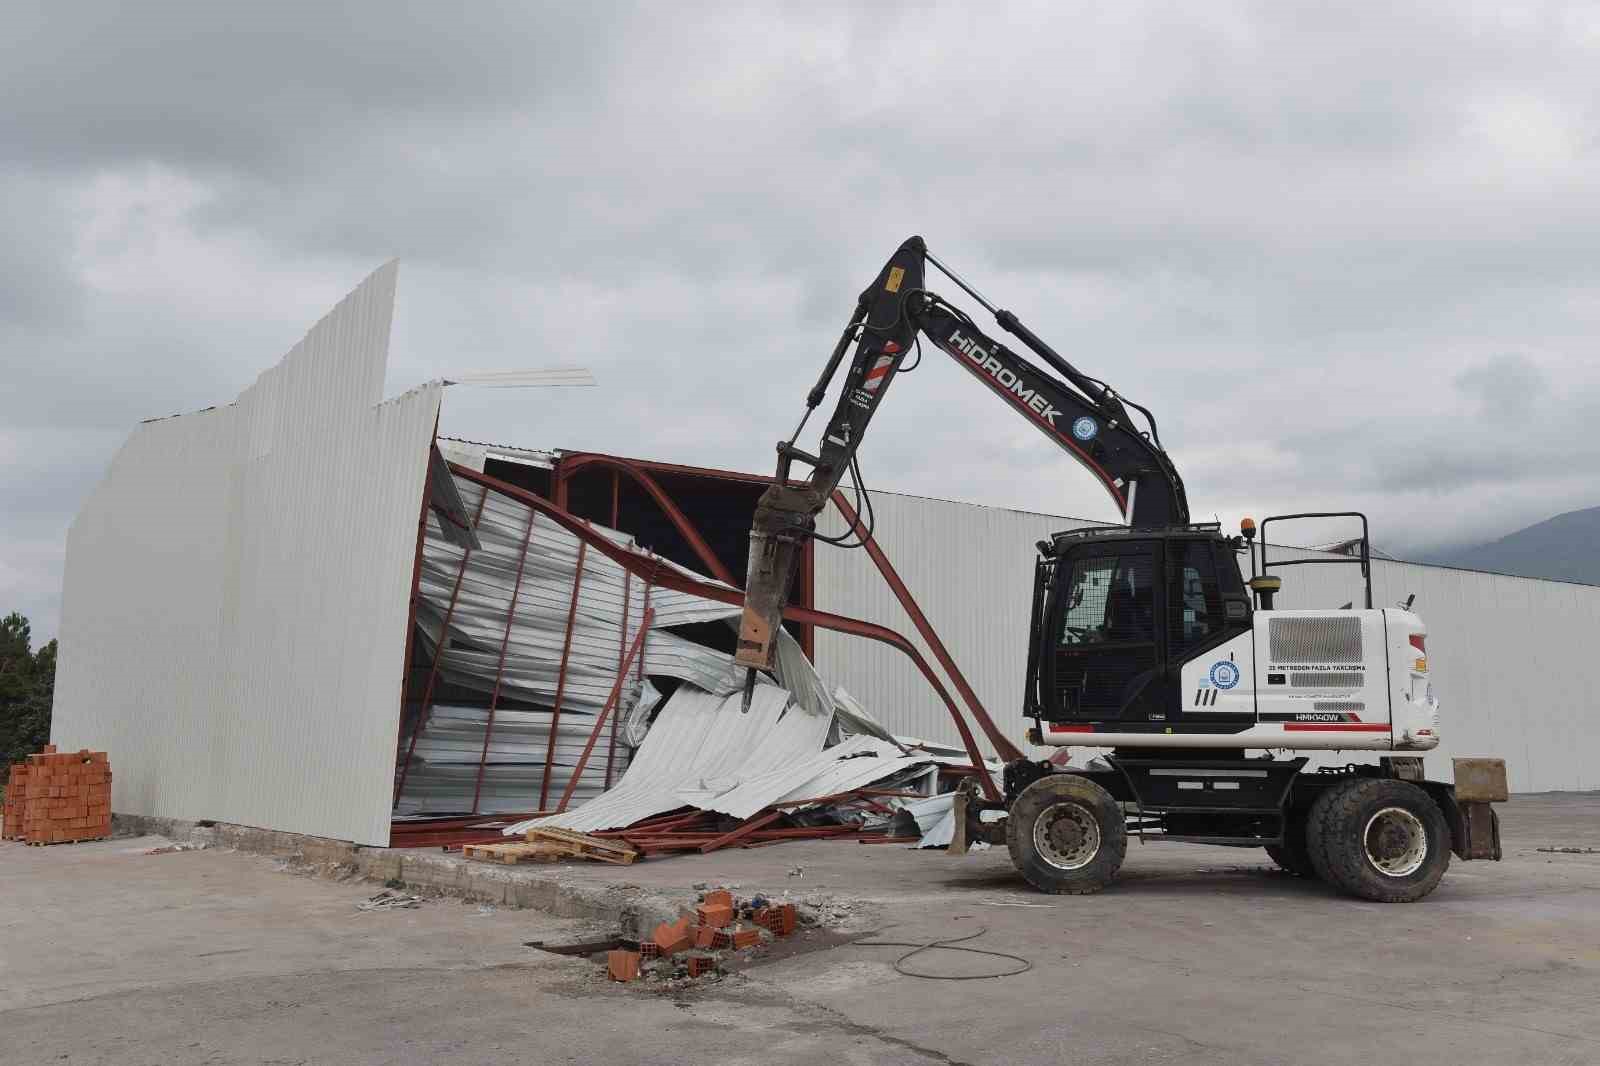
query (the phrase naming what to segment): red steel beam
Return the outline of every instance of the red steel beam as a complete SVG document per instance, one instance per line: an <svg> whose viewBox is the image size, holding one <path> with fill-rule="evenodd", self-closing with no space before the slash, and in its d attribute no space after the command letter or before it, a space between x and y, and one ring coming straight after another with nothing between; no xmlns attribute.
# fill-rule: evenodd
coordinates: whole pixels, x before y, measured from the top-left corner
<svg viewBox="0 0 1600 1066"><path fill-rule="evenodd" d="M625 570L624 593L622 608L622 622L619 634L619 651L618 684L622 684L627 668L624 662L628 641L628 628L632 573ZM611 787L620 712L611 718L610 731L604 776L604 786L608 791ZM645 633L641 627L640 637L642 650L642 641Z"/></svg>
<svg viewBox="0 0 1600 1066"><path fill-rule="evenodd" d="M743 592L698 579L664 565L661 559L634 552L590 530L584 521L552 503L517 486L453 463L452 472L531 506L623 567L658 586L736 606L743 605ZM793 604L784 609L784 617L794 621L859 636L892 646L910 658L947 707L969 756L974 760L987 799L1000 800L1000 793L988 771L967 722L946 688L919 651L906 637L885 626Z"/></svg>
<svg viewBox="0 0 1600 1066"><path fill-rule="evenodd" d="M483 779L496 711L501 690L510 637L520 593L520 589L525 569L526 556L531 540L537 513L531 509L519 555L513 592L508 609L503 638L498 660L494 686L488 711L485 734L476 777L472 810L475 815L478 811Z"/></svg>
<svg viewBox="0 0 1600 1066"><path fill-rule="evenodd" d="M637 654L643 642L643 636L651 620L650 612L646 612L640 628L619 672L610 694L597 719L581 756L571 776L557 808L557 813L565 811L581 777L607 718L619 699L622 685L633 656Z"/></svg>
<svg viewBox="0 0 1600 1066"><path fill-rule="evenodd" d="M714 578L737 587L741 584L718 558L688 518L649 473L631 461L590 453L562 457L556 472L558 503L564 506L566 495L566 481L584 467L594 465L614 470L613 529L617 520L615 487L617 474L626 473L649 494Z"/></svg>
<svg viewBox="0 0 1600 1066"><path fill-rule="evenodd" d="M1023 759L1023 753L997 728L912 595L886 556L866 529L862 528L859 533L863 546L912 622L952 681L980 727L995 746L1002 759L1012 761ZM858 528L858 514L837 489L832 494L832 501L844 518L847 528Z"/></svg>
<svg viewBox="0 0 1600 1066"><path fill-rule="evenodd" d="M613 529L618 526L617 475L624 472L651 496L712 576L738 588L743 584L723 565L694 525L653 477L652 472L746 484L771 484L775 479L768 477L626 458L595 453L574 453L562 457L557 468L558 489L554 494L558 506L566 507L567 493L566 477L574 475L587 465L598 465L613 469ZM813 567L814 543L808 539L802 555L801 591L807 607L813 604ZM814 627L807 625L801 627L800 645L807 658L814 661Z"/></svg>
<svg viewBox="0 0 1600 1066"><path fill-rule="evenodd" d="M699 847L700 853L709 853L737 842L781 817L782 811L772 811L762 815L753 816L731 831L716 837Z"/></svg>
<svg viewBox="0 0 1600 1066"><path fill-rule="evenodd" d="M618 456L606 453L573 452L561 455L561 462L578 459L581 465L595 458L614 460L653 474L679 475L763 486L773 484L776 479L772 476L643 459ZM799 485L803 483L791 480L790 484Z"/></svg>
<svg viewBox="0 0 1600 1066"><path fill-rule="evenodd" d="M393 805L397 806L407 779L418 736L424 729L431 711L432 699L440 665L443 660L450 625L472 549L470 545L463 547L457 576L454 584L425 688L423 698L412 733L395 791ZM488 487L483 485L484 489L473 518L473 531L477 531L488 495ZM465 468L457 468L452 464L453 471Z"/></svg>
<svg viewBox="0 0 1600 1066"><path fill-rule="evenodd" d="M546 757L540 792L539 806L542 811L547 805L550 778L555 752L557 731L564 695L576 616L588 542L580 539L571 599L566 625L556 691L552 711Z"/></svg>

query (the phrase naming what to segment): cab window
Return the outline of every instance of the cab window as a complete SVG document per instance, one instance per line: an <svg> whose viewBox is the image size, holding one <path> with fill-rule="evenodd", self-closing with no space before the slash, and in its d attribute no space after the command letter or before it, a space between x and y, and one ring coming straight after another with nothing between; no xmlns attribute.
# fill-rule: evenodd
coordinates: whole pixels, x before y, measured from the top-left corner
<svg viewBox="0 0 1600 1066"><path fill-rule="evenodd" d="M1133 643L1152 642L1155 638L1155 615L1152 555L1147 553L1123 555L1088 557L1076 561L1068 588L1059 642L1066 646L1107 643Z"/></svg>
<svg viewBox="0 0 1600 1066"><path fill-rule="evenodd" d="M1171 564L1169 568L1172 584L1168 591L1169 628L1168 633L1169 656L1180 660L1184 651L1203 644L1223 630L1224 618L1216 560L1211 543L1203 541L1180 542L1172 540L1167 546Z"/></svg>

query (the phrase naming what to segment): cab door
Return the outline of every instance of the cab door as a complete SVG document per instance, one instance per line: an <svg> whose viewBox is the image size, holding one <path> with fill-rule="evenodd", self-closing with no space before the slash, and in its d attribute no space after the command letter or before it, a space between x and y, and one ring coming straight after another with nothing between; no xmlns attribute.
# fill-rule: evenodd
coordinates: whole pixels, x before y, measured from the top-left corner
<svg viewBox="0 0 1600 1066"><path fill-rule="evenodd" d="M1070 554L1060 569L1055 604L1047 619L1049 652L1043 673L1048 697L1054 705L1052 720L1108 721L1137 718L1141 720L1161 711L1161 657L1157 551L1152 541L1086 543Z"/></svg>
<svg viewBox="0 0 1600 1066"><path fill-rule="evenodd" d="M1257 707L1254 660L1254 636L1250 624L1248 603L1234 558L1214 540L1197 538L1173 538L1166 543L1168 675L1175 680L1175 716L1179 719L1254 723Z"/></svg>

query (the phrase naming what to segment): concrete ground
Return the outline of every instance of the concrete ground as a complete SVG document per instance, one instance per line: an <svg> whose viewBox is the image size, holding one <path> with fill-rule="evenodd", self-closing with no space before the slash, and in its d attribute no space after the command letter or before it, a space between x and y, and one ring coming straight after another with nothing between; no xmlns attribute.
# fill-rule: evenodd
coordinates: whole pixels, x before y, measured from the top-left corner
<svg viewBox="0 0 1600 1066"><path fill-rule="evenodd" d="M800 939L798 951L685 992L606 984L592 963L525 948L524 940L580 938L593 927L541 913L439 899L410 910L363 912L356 907L380 886L299 875L270 858L218 850L145 855L155 838L44 848L0 844L0 1064L401 1063L616 1062L779 1063L1383 1064L1600 1063L1600 855L1539 851L1540 847L1600 848L1600 794L1519 797L1503 807L1506 862L1455 864L1438 891L1418 905L1387 906L1350 900L1271 871L1260 852L1184 845L1132 845L1122 880L1099 896L1063 899L1029 893L998 849L961 858L893 846L814 841L618 868L572 865L562 878L613 890L618 879L691 898L693 882L720 881L809 901L860 937L915 942L984 931L971 945L1026 957L1033 969L1022 976L964 982L897 975L891 964L906 950ZM950 976L1007 965L1003 960L927 951L907 965Z"/></svg>

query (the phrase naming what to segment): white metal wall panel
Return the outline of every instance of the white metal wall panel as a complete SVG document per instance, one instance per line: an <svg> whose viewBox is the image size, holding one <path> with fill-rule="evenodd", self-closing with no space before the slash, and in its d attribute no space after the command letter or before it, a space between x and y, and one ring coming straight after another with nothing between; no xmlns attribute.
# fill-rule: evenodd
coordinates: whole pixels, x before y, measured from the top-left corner
<svg viewBox="0 0 1600 1066"><path fill-rule="evenodd" d="M437 419L441 388L430 384L380 404L398 266L391 262L370 276L230 406L143 424L124 445L68 531L53 740L59 747L106 749L114 767L113 810L126 813L212 819L381 845L387 844L412 563L429 445Z"/></svg>

